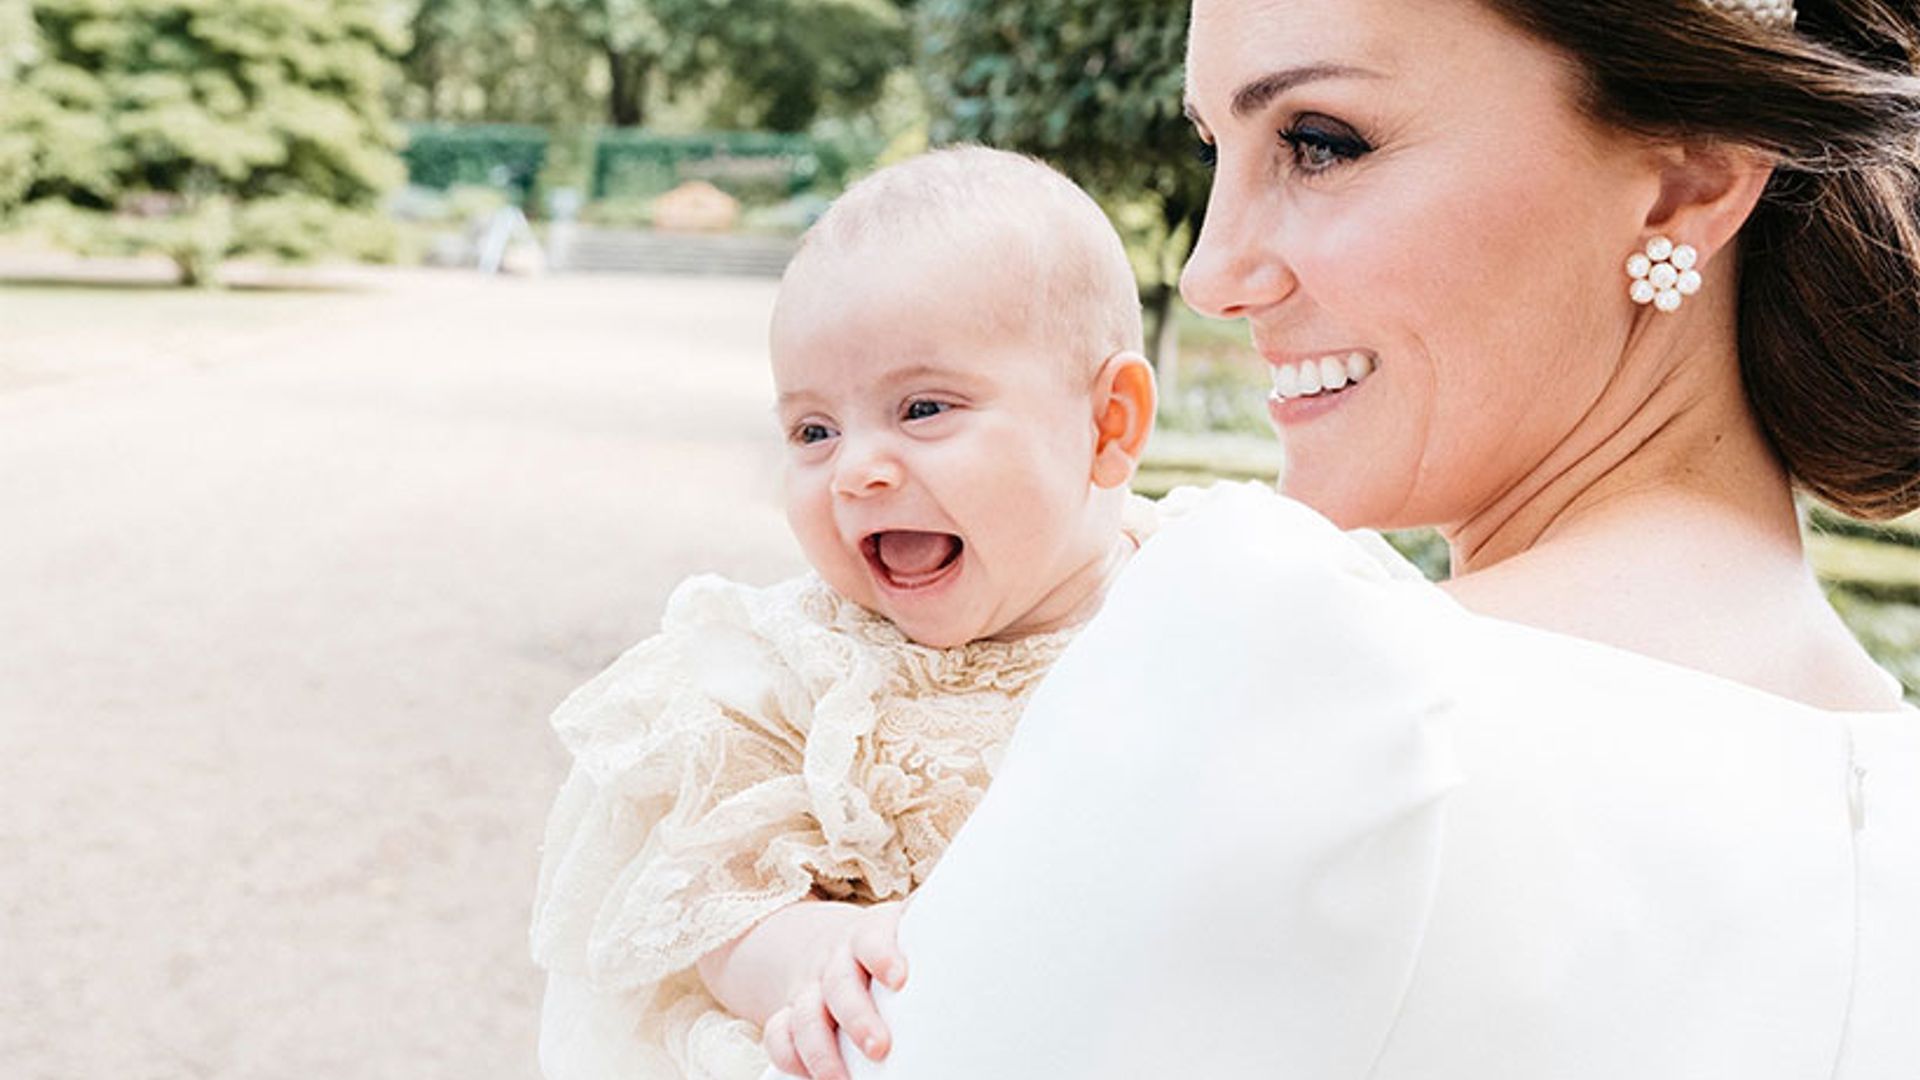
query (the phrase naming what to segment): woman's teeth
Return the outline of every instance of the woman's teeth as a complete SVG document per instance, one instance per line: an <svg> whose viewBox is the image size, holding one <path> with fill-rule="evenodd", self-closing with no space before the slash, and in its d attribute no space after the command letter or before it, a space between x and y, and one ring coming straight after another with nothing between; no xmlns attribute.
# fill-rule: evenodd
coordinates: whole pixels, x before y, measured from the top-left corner
<svg viewBox="0 0 1920 1080"><path fill-rule="evenodd" d="M1333 355L1291 364L1277 365L1273 368L1273 398L1287 400L1340 390L1351 384L1357 384L1373 373L1377 365L1370 355L1360 352Z"/></svg>

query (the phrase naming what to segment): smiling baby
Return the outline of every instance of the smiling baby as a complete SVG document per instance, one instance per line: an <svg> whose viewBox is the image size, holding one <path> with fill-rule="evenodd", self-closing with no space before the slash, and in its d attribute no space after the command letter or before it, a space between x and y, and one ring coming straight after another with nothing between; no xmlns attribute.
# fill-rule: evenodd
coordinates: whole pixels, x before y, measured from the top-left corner
<svg viewBox="0 0 1920 1080"><path fill-rule="evenodd" d="M1011 152L966 147L934 152L878 172L850 189L807 234L782 283L772 323L772 360L786 450L787 517L815 574L764 589L698 576L674 592L659 632L567 699L553 720L575 763L550 817L533 928L534 957L549 973L540 1045L547 1077L758 1077L769 1063L822 1080L844 1075L836 1030L877 1060L889 1046L868 990L873 977L897 988L907 971L893 937L901 909L981 797L1027 697L1150 527L1151 510L1127 491L1155 411L1153 375L1142 355L1137 287L1122 244L1093 200L1048 166Z"/></svg>

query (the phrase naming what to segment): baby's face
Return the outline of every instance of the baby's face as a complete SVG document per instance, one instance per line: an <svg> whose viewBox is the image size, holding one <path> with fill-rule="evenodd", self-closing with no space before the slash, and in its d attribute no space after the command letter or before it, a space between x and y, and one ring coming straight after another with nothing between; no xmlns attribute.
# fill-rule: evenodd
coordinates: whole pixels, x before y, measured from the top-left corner
<svg viewBox="0 0 1920 1080"><path fill-rule="evenodd" d="M1039 335L989 329L1000 289L978 283L991 269L930 266L830 257L830 264L785 285L773 330L773 365L787 447L788 520L812 565L835 590L892 621L916 642L939 647L1051 629L1078 604L1063 585L1107 554L1114 536L1100 533L1090 478L1095 441L1091 366Z"/></svg>

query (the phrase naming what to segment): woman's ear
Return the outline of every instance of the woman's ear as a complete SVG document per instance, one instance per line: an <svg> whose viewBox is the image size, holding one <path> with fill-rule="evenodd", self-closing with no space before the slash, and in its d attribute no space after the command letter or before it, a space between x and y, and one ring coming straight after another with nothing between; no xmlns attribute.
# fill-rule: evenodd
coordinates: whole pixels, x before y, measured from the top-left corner
<svg viewBox="0 0 1920 1080"><path fill-rule="evenodd" d="M1725 143L1670 145L1657 150L1659 184L1656 202L1649 209L1644 225L1649 235L1659 234L1694 247L1704 261L1709 260L1732 240L1752 213L1773 173L1775 158L1755 148Z"/></svg>
<svg viewBox="0 0 1920 1080"><path fill-rule="evenodd" d="M1157 393L1152 367L1140 353L1128 351L1109 356L1098 371L1094 385L1094 418L1096 441L1090 479L1098 488L1120 488L1130 481L1153 428L1157 404Z"/></svg>

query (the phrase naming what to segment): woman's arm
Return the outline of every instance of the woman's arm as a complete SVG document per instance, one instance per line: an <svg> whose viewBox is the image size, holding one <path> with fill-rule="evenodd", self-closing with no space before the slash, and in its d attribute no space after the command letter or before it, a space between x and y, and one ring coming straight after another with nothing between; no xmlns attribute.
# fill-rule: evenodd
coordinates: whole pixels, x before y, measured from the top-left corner
<svg viewBox="0 0 1920 1080"><path fill-rule="evenodd" d="M992 788L914 900L900 933L915 974L903 993L875 992L895 1045L883 1066L848 1058L854 1076L920 1080L989 1076L1009 1080L1153 1075L1362 1077L1385 1042L1413 972L1437 879L1445 796L1457 780L1443 730L1450 687L1428 614L1458 616L1450 601L1422 583L1394 582L1326 521L1270 495L1229 491L1149 542L1031 702Z"/></svg>

